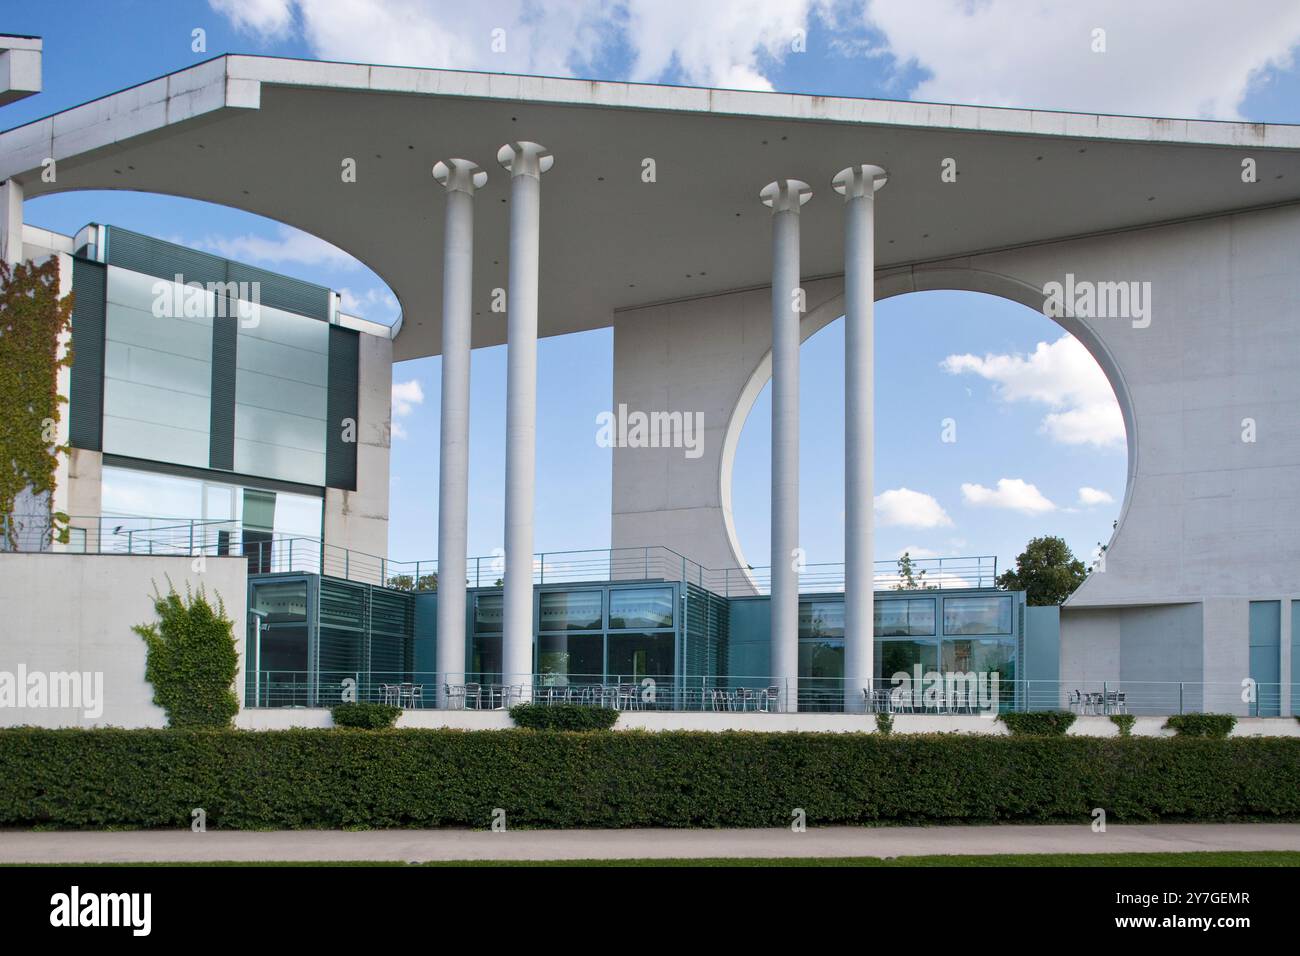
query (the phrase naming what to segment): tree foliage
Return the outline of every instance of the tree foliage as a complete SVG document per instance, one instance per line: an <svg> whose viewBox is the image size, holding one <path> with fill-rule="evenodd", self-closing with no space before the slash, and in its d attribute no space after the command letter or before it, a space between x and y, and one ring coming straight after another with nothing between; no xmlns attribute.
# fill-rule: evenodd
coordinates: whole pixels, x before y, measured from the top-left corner
<svg viewBox="0 0 1300 956"><path fill-rule="evenodd" d="M1083 562L1076 558L1064 540L1053 535L1032 538L1017 558L1015 570L1007 570L996 579L998 587L1008 590L1022 590L1026 592L1028 606L1050 606L1062 604L1086 578L1087 570Z"/></svg>
<svg viewBox="0 0 1300 956"><path fill-rule="evenodd" d="M59 340L71 329L72 295L59 298L60 274L58 257L51 257L41 264L20 263L12 268L0 261L0 410L0 514L12 514L19 495L29 489L34 496L54 492L58 455L68 447L57 443L56 431L65 397L59 395L57 385L60 368L72 365L71 347L59 358ZM51 516L58 540L67 541L67 514L55 513ZM17 545L17 527L9 522L7 547Z"/></svg>
<svg viewBox="0 0 1300 956"><path fill-rule="evenodd" d="M166 711L170 728L228 728L238 709L238 700L232 688L238 672L238 652L231 621L218 594L215 609L208 601L203 589L181 596L170 581L166 596L155 591L154 607L160 622L134 626L133 630L145 640L147 647L146 679L155 687L153 701Z"/></svg>

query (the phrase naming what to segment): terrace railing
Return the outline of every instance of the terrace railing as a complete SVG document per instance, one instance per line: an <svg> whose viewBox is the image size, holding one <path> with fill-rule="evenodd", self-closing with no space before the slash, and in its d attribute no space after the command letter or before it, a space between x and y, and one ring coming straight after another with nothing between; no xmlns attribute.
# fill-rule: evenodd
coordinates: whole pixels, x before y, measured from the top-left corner
<svg viewBox="0 0 1300 956"><path fill-rule="evenodd" d="M432 672L296 671L252 671L246 678L246 707L329 707L349 699L391 703L407 709L504 709L516 703L599 705L631 710L777 713L787 708L793 694L800 712L836 713L844 711L844 681L837 678L803 678L795 683L760 675L669 677L632 674L533 674L510 677L489 673L456 675L445 679ZM1282 716L1282 689L1289 689L1291 714L1300 714L1300 684L1261 684L1243 701L1241 684L1201 682L999 680L978 682L979 675L958 675L953 679L913 686L880 680L863 697L859 710L926 716L994 715L1008 711L1070 710L1080 715L1130 714L1149 717L1202 712L1228 713L1243 717Z"/></svg>
<svg viewBox="0 0 1300 956"><path fill-rule="evenodd" d="M47 516L0 515L0 550L53 551L105 554L188 556L245 556L253 573L316 573L355 582L413 590L434 590L438 568L437 560L400 561L323 543L318 538L270 532L249 527L232 520L113 517L72 517L64 544ZM532 572L534 584L584 583L626 580L663 580L693 584L727 598L769 594L771 572L765 567L709 569L665 546L546 552L534 554ZM998 574L996 556L912 559L910 577L901 577L897 561L875 562L876 589L993 588ZM843 592L845 567L840 563L808 564L799 573L800 593ZM498 554L468 558L467 586L496 587L504 576L504 556Z"/></svg>

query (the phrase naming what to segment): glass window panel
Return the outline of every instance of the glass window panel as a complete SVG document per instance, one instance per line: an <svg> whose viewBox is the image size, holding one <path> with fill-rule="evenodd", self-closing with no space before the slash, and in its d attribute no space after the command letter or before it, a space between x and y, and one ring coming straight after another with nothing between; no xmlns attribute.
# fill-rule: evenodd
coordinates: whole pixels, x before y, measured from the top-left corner
<svg viewBox="0 0 1300 956"><path fill-rule="evenodd" d="M874 632L876 637L910 636L929 636L935 634L935 604L933 599L878 599L874 603Z"/></svg>
<svg viewBox="0 0 1300 956"><path fill-rule="evenodd" d="M945 635L1009 634L1012 630L1012 600L1010 596L945 598L943 623Z"/></svg>
<svg viewBox="0 0 1300 956"><path fill-rule="evenodd" d="M209 447L212 323L209 310L197 317L155 316L152 311L154 285L161 281L111 266L108 271L109 304L106 312L103 447L105 452L207 468Z"/></svg>
<svg viewBox="0 0 1300 956"><path fill-rule="evenodd" d="M501 633L503 626L503 596L500 592L493 594L478 594L475 599L475 631L479 633Z"/></svg>
<svg viewBox="0 0 1300 956"><path fill-rule="evenodd" d="M800 711L833 711L843 709L844 643L842 639L816 639L799 641L799 663L798 706ZM748 685L752 682L742 678L738 681L733 678L732 684Z"/></svg>
<svg viewBox="0 0 1300 956"><path fill-rule="evenodd" d="M604 678L604 637L600 634L564 634L560 635L541 635L538 639L538 670L542 684L556 686L563 686L569 683L600 683Z"/></svg>
<svg viewBox="0 0 1300 956"><path fill-rule="evenodd" d="M613 629L650 628L671 628L673 624L673 588L640 588L636 589L618 589L610 591L609 627Z"/></svg>
<svg viewBox="0 0 1300 956"><path fill-rule="evenodd" d="M324 484L328 385L328 324L264 306L259 308L256 325L240 324L237 351L234 466L236 471L316 485Z"/></svg>
<svg viewBox="0 0 1300 956"><path fill-rule="evenodd" d="M101 509L104 516L156 516L169 519L174 518L203 518L203 481L105 465L103 469Z"/></svg>
<svg viewBox="0 0 1300 956"><path fill-rule="evenodd" d="M322 518L323 498L281 492L277 494L274 521L274 530L277 536L303 537L319 540L322 532Z"/></svg>
<svg viewBox="0 0 1300 956"><path fill-rule="evenodd" d="M804 601L799 604L799 638L844 637L844 601Z"/></svg>
<svg viewBox="0 0 1300 956"><path fill-rule="evenodd" d="M914 678L914 667L919 664L922 669L922 674L937 670L939 651L938 645L932 642L904 641L889 640L876 642L875 659L875 678L888 684L893 675L902 672Z"/></svg>
<svg viewBox="0 0 1300 956"><path fill-rule="evenodd" d="M1014 699L1014 683L1016 676L1017 645L1015 641L985 639L942 641L942 669L944 673L963 673L998 674L1000 704L1009 705Z"/></svg>
<svg viewBox="0 0 1300 956"><path fill-rule="evenodd" d="M675 635L671 633L650 634L612 634L608 636L608 669L607 674L609 679L637 681L646 676L662 679L671 679L675 672Z"/></svg>
<svg viewBox="0 0 1300 956"><path fill-rule="evenodd" d="M491 683L500 683L502 674L502 637L498 635L476 635L472 641L471 669L467 676L468 682Z"/></svg>
<svg viewBox="0 0 1300 956"><path fill-rule="evenodd" d="M541 592L539 601L540 631L599 630L602 625L602 591L585 591L581 592Z"/></svg>
<svg viewBox="0 0 1300 956"><path fill-rule="evenodd" d="M307 581L299 581L260 583L254 585L252 609L266 614L265 623L290 622L305 622L307 610Z"/></svg>

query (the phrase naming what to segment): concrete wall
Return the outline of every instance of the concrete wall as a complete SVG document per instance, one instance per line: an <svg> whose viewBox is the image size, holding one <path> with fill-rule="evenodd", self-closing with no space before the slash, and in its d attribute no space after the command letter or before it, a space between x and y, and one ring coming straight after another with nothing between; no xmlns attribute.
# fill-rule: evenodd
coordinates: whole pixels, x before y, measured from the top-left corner
<svg viewBox="0 0 1300 956"><path fill-rule="evenodd" d="M877 298L930 289L962 289L997 294L1040 310L1048 281L1150 282L1151 324L1137 328L1129 318L1059 319L1091 351L1115 388L1128 430L1129 480L1121 515L1106 554L1105 571L1092 575L1070 600L1067 610L1203 602L1202 679L1227 684L1248 676L1248 608L1250 598L1300 599L1300 383L1300 336L1294 335L1295 309L1300 303L1300 207L1288 206L1016 249L895 270L877 275ZM612 542L617 548L664 544L712 568L744 565L732 531L729 498L733 449L753 400L770 374L769 294L761 289L616 314L614 402L645 410L703 410L706 416L705 454L692 462L673 449L615 449ZM1119 619L1103 612L1063 616L1062 673L1090 679L1121 679ZM804 338L843 314L839 279L809 282ZM1243 420L1254 421L1256 441L1243 441Z"/></svg>
<svg viewBox="0 0 1300 956"><path fill-rule="evenodd" d="M325 544L382 557L388 556L389 456L391 439L392 340L375 335L359 334L357 490L351 491L327 488L324 503L324 538Z"/></svg>
<svg viewBox="0 0 1300 956"><path fill-rule="evenodd" d="M130 627L157 620L152 603L155 582L165 592L168 576L179 591L203 586L211 601L218 594L223 600L241 650L246 632L246 562L241 558L207 558L204 573L193 572L190 558L42 553L0 555L0 671L15 675L20 667L32 672L85 672L102 674L102 713L95 716L82 709L0 707L0 725L164 727L164 711L152 703L153 687L144 680L146 655L144 641ZM242 663L237 686L242 696Z"/></svg>
<svg viewBox="0 0 1300 956"><path fill-rule="evenodd" d="M621 712L615 730L730 732L744 731L843 733L874 733L875 717L857 714L801 714L638 712ZM477 730L502 730L515 726L507 711L463 711L407 710L398 718L398 728ZM892 731L897 734L943 733L1007 735L1010 731L998 720L974 716L895 715ZM333 725L328 709L294 709L242 711L236 722L240 728L254 730L276 730L292 728L326 728ZM1291 718L1246 718L1239 720L1231 736L1300 736L1300 723ZM1118 737L1119 729L1106 716L1082 715L1069 729L1068 736ZM1137 717L1131 732L1135 736L1173 736L1173 731L1162 728L1166 717Z"/></svg>

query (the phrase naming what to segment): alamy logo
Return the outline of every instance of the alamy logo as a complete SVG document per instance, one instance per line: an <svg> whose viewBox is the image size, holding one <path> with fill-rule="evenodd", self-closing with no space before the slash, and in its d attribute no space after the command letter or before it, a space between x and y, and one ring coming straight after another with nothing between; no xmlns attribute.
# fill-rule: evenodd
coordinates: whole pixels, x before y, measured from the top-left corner
<svg viewBox="0 0 1300 956"><path fill-rule="evenodd" d="M1053 318L1124 318L1132 320L1132 328L1143 329L1151 325L1151 281L1117 281L1097 282L1076 279L1073 273L1067 273L1064 282L1050 281L1043 286L1043 314Z"/></svg>
<svg viewBox="0 0 1300 956"><path fill-rule="evenodd" d="M601 412L596 417L597 431L596 440L598 447L637 448L683 448L687 459L698 459L703 453L702 445L704 425L703 412L655 412L629 411L627 404L620 404L616 412Z"/></svg>
<svg viewBox="0 0 1300 956"><path fill-rule="evenodd" d="M153 294L152 313L156 318L204 318L211 314L217 317L233 317L239 319L242 328L256 328L260 323L260 282L185 282L183 275L178 273L169 281L164 279L156 281L151 288ZM211 295L211 311L208 305Z"/></svg>
<svg viewBox="0 0 1300 956"><path fill-rule="evenodd" d="M29 709L81 709L86 719L98 719L103 713L103 672L61 672L29 671L25 664L19 664L15 671L0 670L0 708Z"/></svg>
<svg viewBox="0 0 1300 956"><path fill-rule="evenodd" d="M912 674L901 670L892 675L890 697L894 706L920 710L931 709L950 712L964 710L987 717L996 717L998 713L1000 676L998 672L950 672L924 671L919 663L914 665Z"/></svg>
<svg viewBox="0 0 1300 956"><path fill-rule="evenodd" d="M82 893L77 885L73 885L68 893L56 893L51 898L50 925L56 927L131 927L134 936L149 936L151 929L151 893Z"/></svg>

